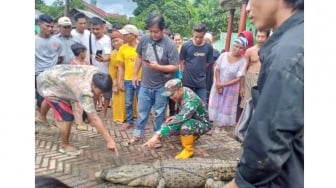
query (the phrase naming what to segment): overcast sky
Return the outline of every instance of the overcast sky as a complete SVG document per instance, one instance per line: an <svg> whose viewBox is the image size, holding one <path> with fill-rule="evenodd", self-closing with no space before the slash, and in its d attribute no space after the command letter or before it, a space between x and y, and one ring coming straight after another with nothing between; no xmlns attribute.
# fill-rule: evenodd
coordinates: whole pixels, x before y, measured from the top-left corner
<svg viewBox="0 0 336 188"><path fill-rule="evenodd" d="M96 6L100 8L106 12L111 13L118 13L122 15L127 15L128 17L133 16L133 11L136 7L136 3L131 0L97 0L97 4ZM43 0L47 5L51 5L55 0ZM90 0L85 0L86 2L90 2Z"/></svg>

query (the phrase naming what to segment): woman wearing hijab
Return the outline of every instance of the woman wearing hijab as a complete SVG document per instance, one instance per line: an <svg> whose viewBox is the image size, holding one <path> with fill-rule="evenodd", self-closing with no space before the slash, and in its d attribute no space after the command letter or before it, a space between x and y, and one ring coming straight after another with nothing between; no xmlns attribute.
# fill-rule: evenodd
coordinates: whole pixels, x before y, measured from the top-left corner
<svg viewBox="0 0 336 188"><path fill-rule="evenodd" d="M222 53L217 60L215 67L215 79L210 92L209 103L209 118L217 125L216 132L220 130L224 130L224 126L234 126L236 123L236 118L238 99L239 94L240 82L245 73L246 59L240 53L245 50L247 46L247 42L246 38L242 37L237 37L234 41L233 47L231 51Z"/></svg>

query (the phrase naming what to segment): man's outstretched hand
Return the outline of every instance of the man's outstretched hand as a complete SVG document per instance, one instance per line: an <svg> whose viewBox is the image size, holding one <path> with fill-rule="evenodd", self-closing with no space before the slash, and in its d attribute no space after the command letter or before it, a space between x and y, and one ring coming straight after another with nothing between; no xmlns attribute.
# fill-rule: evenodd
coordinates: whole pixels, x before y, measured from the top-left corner
<svg viewBox="0 0 336 188"><path fill-rule="evenodd" d="M143 144L142 146L146 146L150 147L150 148L155 146L155 145L159 140L159 134L155 134L155 135Z"/></svg>
<svg viewBox="0 0 336 188"><path fill-rule="evenodd" d="M114 141L113 140L108 142L107 143L107 148L115 152L117 157L119 155L118 150Z"/></svg>

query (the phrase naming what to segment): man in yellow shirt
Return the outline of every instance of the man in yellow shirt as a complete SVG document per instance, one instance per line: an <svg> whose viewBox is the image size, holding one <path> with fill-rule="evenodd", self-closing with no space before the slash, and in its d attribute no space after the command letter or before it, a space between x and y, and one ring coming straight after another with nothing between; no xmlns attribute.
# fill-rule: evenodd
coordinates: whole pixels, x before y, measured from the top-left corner
<svg viewBox="0 0 336 188"><path fill-rule="evenodd" d="M139 95L138 93L140 86L139 84L135 89L132 84L132 79L135 65L135 61L137 56L136 49L138 43L137 39L139 32L136 26L128 24L118 31L124 35L124 44L120 48L117 55L117 62L119 63L118 70L118 86L120 90L125 91L125 96L126 118L126 122L122 126L122 130L126 130L134 126L133 117L133 105L134 97ZM141 71L138 72L138 77L141 78Z"/></svg>

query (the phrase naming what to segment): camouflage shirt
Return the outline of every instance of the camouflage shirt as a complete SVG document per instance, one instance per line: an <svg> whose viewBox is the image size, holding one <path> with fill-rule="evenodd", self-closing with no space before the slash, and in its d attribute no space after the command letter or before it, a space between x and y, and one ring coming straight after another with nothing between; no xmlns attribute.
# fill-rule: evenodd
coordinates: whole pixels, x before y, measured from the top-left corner
<svg viewBox="0 0 336 188"><path fill-rule="evenodd" d="M174 125L179 124L177 125L181 125L186 121L190 119L194 119L197 120L206 127L210 126L210 123L206 105L205 104L192 90L186 87L183 87L183 90L182 99L180 102L179 109L179 113L175 115L173 119L167 123L164 123L162 127ZM160 134L164 136L168 134L167 132L166 134L167 129L161 129L161 130Z"/></svg>
<svg viewBox="0 0 336 188"><path fill-rule="evenodd" d="M75 66L69 65L57 65L43 72L37 77L37 85L38 91L42 96L47 97L52 101L61 101L66 102L70 104L71 101L79 102L83 108L83 110L89 113L97 112L94 107L93 96L91 85L93 75L98 72L98 68L93 66L87 65L79 65Z"/></svg>

